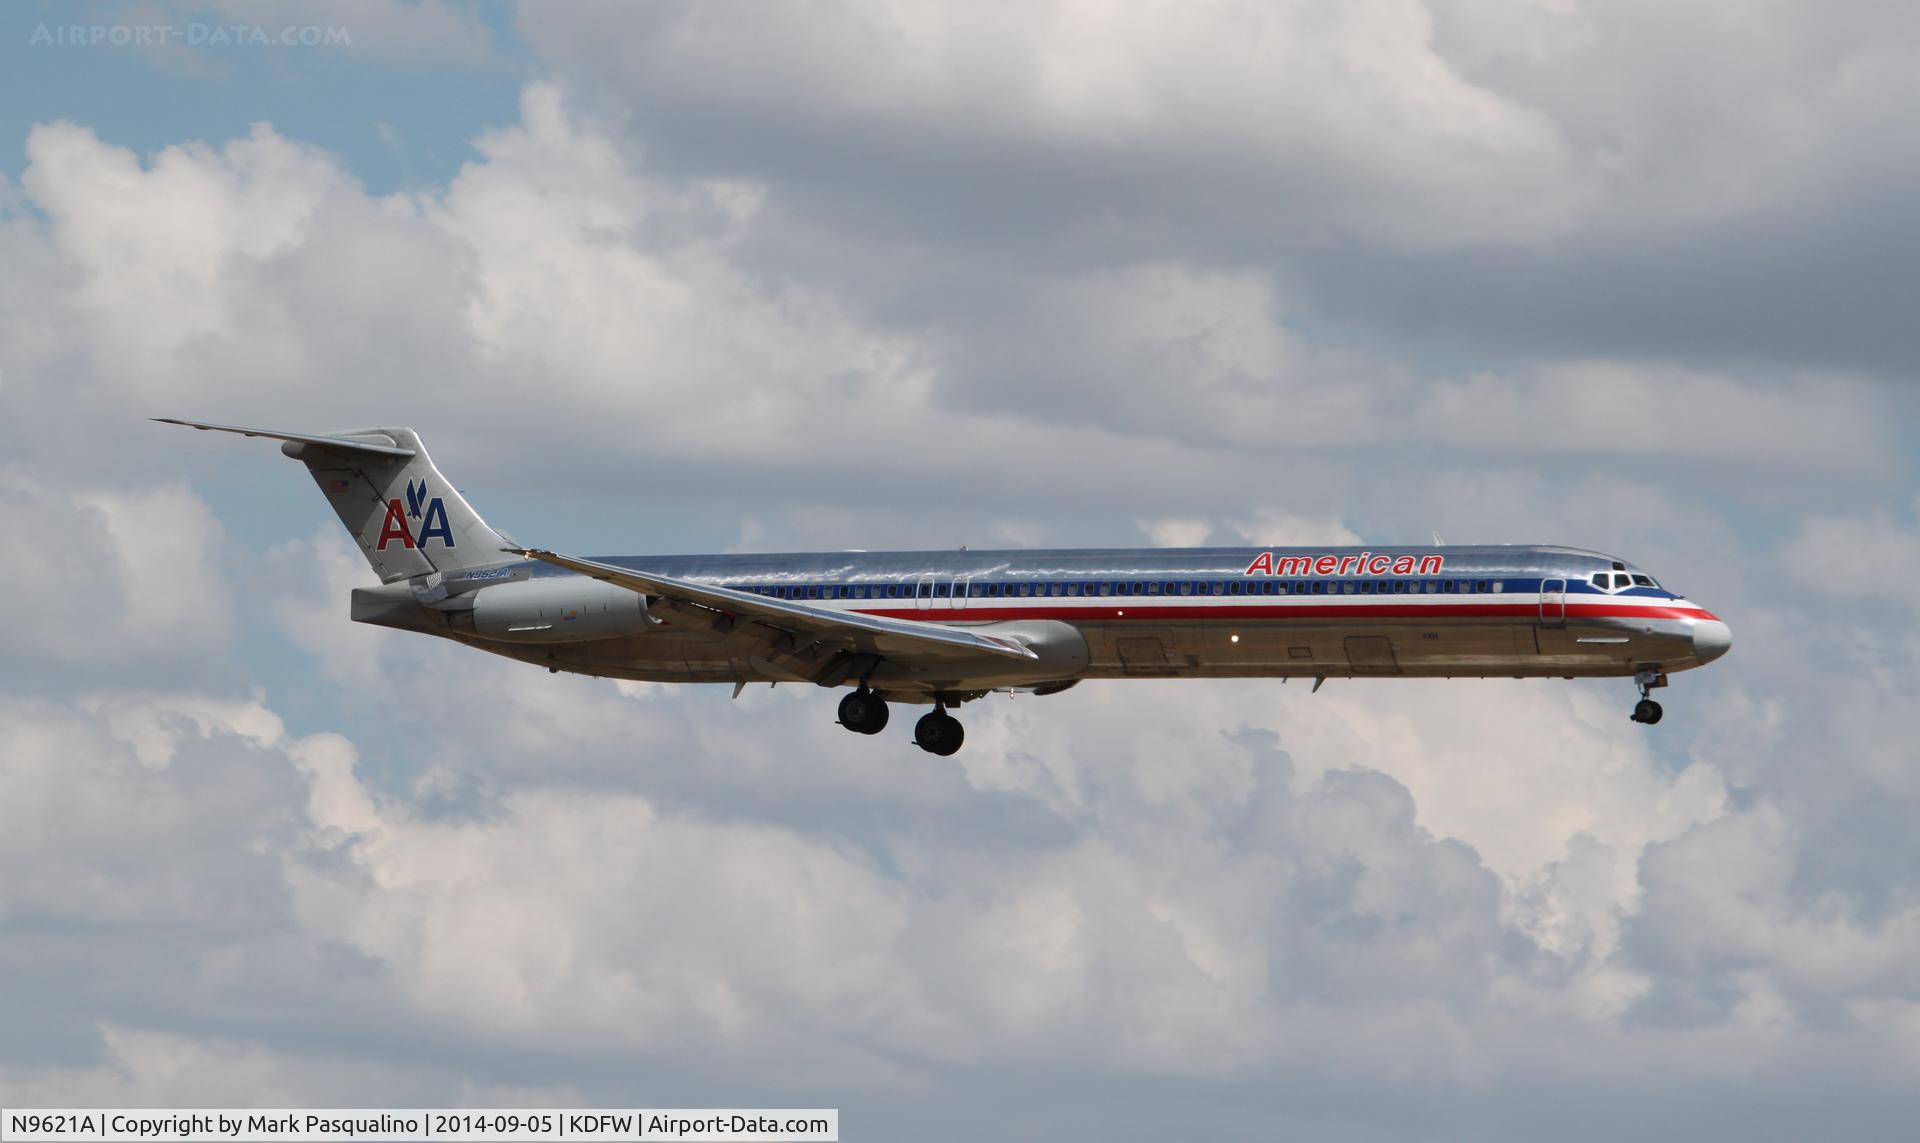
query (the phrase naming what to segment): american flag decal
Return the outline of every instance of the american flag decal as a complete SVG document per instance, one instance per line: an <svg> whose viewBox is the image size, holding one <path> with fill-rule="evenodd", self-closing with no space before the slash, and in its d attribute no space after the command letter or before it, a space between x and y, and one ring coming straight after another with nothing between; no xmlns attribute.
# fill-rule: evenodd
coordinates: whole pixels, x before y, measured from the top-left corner
<svg viewBox="0 0 1920 1143"><path fill-rule="evenodd" d="M344 479L337 479L329 482L327 488L328 492L345 492L349 487L349 481Z"/></svg>

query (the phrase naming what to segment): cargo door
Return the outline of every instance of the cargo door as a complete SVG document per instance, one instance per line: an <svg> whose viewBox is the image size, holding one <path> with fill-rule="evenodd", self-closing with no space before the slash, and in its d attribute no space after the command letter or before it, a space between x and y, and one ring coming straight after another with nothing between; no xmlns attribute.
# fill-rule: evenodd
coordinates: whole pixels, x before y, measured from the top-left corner
<svg viewBox="0 0 1920 1143"><path fill-rule="evenodd" d="M1400 670L1391 640L1387 637L1373 636L1350 636L1343 641L1350 669L1355 676L1374 676L1399 674Z"/></svg>
<svg viewBox="0 0 1920 1143"><path fill-rule="evenodd" d="M1115 651L1121 662L1123 674L1131 676L1164 676L1174 672L1169 660L1167 639L1157 634L1134 634L1115 638Z"/></svg>

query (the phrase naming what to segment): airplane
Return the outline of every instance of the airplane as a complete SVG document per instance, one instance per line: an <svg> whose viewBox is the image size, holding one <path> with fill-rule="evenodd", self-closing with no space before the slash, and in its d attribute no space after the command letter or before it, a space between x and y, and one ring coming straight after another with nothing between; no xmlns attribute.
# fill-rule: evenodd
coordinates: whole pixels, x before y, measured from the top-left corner
<svg viewBox="0 0 1920 1143"><path fill-rule="evenodd" d="M915 725L914 743L937 756L953 755L965 738L952 709L998 691L1055 695L1090 679L1312 677L1316 693L1328 678L1494 677L1632 677L1640 693L1631 720L1651 726L1664 712L1650 694L1674 673L1712 663L1732 645L1729 625L1627 561L1593 551L1549 546L1295 547L853 552L583 558L520 545L488 525L436 468L414 430L398 426L308 435L155 417L162 423L280 441L283 454L303 462L383 584L351 591L352 621L432 635L558 672L646 681L723 683L792 682L843 690L837 721L850 731L871 736L886 728L892 704L931 706Z"/></svg>

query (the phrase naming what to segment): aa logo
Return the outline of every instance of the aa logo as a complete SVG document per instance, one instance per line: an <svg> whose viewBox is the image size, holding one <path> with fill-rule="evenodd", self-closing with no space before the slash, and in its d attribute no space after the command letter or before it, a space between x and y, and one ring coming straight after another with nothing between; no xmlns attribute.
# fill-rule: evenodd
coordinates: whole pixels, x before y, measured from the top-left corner
<svg viewBox="0 0 1920 1143"><path fill-rule="evenodd" d="M438 537L446 548L455 546L442 498L438 496L428 498L426 481L410 481L406 485L405 504L398 498L388 500L385 518L376 546L376 551L385 551L391 543L397 541L406 549L424 547L429 539ZM409 519L419 521L417 532L408 524Z"/></svg>

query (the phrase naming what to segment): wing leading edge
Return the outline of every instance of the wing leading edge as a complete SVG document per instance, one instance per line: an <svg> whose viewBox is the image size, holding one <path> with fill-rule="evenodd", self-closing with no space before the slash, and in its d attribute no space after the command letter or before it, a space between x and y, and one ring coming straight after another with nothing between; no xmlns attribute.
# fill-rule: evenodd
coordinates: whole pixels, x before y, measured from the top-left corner
<svg viewBox="0 0 1920 1143"><path fill-rule="evenodd" d="M995 656L1018 662L1036 662L1040 656L1019 641L936 624L818 608L794 601L777 599L536 549L505 550L619 586L664 603L669 610L702 619L723 630L742 621L766 627L772 637L793 636L798 651L802 643L817 644L825 648L896 659L947 660Z"/></svg>

